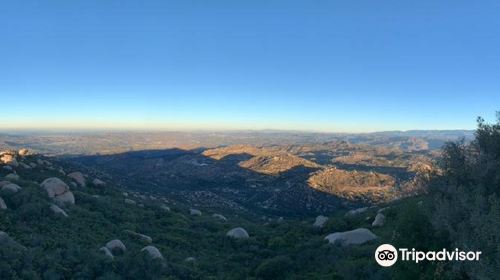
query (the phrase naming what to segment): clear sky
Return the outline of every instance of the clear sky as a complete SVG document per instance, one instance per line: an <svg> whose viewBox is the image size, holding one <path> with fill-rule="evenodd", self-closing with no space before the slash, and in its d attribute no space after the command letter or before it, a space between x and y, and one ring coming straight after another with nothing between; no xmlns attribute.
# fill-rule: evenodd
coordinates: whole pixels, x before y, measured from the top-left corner
<svg viewBox="0 0 500 280"><path fill-rule="evenodd" d="M349 132L355 131L474 128L478 114L490 119L500 107L500 1L414 0L277 1L273 0L46 0L4 0L0 7L0 128L70 128L215 129L294 129Z"/></svg>

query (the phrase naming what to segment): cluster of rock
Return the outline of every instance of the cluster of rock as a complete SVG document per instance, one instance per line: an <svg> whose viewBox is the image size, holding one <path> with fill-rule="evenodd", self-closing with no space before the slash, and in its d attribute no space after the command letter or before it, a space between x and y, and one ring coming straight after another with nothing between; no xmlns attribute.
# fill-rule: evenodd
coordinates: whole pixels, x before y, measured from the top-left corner
<svg viewBox="0 0 500 280"><path fill-rule="evenodd" d="M127 249L125 245L122 241L118 239L114 239L106 243L105 246L101 247L99 250L112 259L116 256L124 254L127 250ZM163 255L161 253L157 247L150 245L149 245L142 248L141 251L142 252L146 253L151 259L164 259Z"/></svg>
<svg viewBox="0 0 500 280"><path fill-rule="evenodd" d="M75 204L75 198L68 185L58 178L52 177L47 179L42 182L41 187L46 191L49 198L52 198L55 203L59 206L63 206L66 204Z"/></svg>

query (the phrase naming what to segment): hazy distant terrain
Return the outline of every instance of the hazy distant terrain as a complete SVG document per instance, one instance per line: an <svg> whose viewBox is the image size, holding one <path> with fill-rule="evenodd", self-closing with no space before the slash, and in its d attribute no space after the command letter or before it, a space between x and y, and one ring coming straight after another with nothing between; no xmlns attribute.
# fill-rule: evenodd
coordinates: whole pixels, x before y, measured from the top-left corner
<svg viewBox="0 0 500 280"><path fill-rule="evenodd" d="M447 141L452 141L463 138L469 141L473 136L473 131L463 130L437 131L429 130L399 132L401 131L358 134L326 133L317 133L282 131L252 131L230 132L210 132L206 131L190 132L76 132L72 133L64 132L0 132L0 149L27 147L41 153L54 155L81 154L85 155L94 154L110 154L129 151L176 148L191 149L203 147L210 148L229 145L242 144L260 146L314 144L335 141L345 141L355 144L363 144L393 148L399 148L405 151L413 151L438 149Z"/></svg>

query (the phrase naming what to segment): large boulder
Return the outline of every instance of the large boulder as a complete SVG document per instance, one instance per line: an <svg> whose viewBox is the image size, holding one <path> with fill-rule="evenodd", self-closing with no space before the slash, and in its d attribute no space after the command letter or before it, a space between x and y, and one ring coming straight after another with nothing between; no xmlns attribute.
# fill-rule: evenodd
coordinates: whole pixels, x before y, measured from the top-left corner
<svg viewBox="0 0 500 280"><path fill-rule="evenodd" d="M321 215L319 216L317 216L314 223L313 222L313 227L318 228L323 228L325 224L329 219L330 218Z"/></svg>
<svg viewBox="0 0 500 280"><path fill-rule="evenodd" d="M45 180L41 183L41 187L44 188L48 196L54 200L58 205L71 204L75 203L74 195L70 190L68 185L58 178L53 177Z"/></svg>
<svg viewBox="0 0 500 280"><path fill-rule="evenodd" d="M152 243L152 238L149 236L142 234L129 230L125 230L126 233L140 240L149 244Z"/></svg>
<svg viewBox="0 0 500 280"><path fill-rule="evenodd" d="M372 224L372 227L380 227L384 225L385 223L386 218L384 214L380 213L378 213L375 218Z"/></svg>
<svg viewBox="0 0 500 280"><path fill-rule="evenodd" d="M58 206L54 204L51 204L50 208L54 214L61 215L65 217L68 217L68 214L62 209Z"/></svg>
<svg viewBox="0 0 500 280"><path fill-rule="evenodd" d="M0 197L0 209L3 210L7 209L7 206L4 200Z"/></svg>
<svg viewBox="0 0 500 280"><path fill-rule="evenodd" d="M228 219L224 216L220 214L214 214L211 216L223 222L226 222L227 220Z"/></svg>
<svg viewBox="0 0 500 280"><path fill-rule="evenodd" d="M199 210L195 209L190 209L190 215L197 216L201 216L202 214L203 213Z"/></svg>
<svg viewBox="0 0 500 280"><path fill-rule="evenodd" d="M80 172L71 172L73 173L69 173L67 176L72 179L82 187L85 187L86 185L86 181L84 175Z"/></svg>
<svg viewBox="0 0 500 280"><path fill-rule="evenodd" d="M249 235L246 230L240 227L236 227L238 228L234 228L227 232L226 236L231 237L237 239L245 239L249 238Z"/></svg>
<svg viewBox="0 0 500 280"><path fill-rule="evenodd" d="M140 251L146 253L153 259L163 259L163 257L160 251L154 246L146 246Z"/></svg>
<svg viewBox="0 0 500 280"><path fill-rule="evenodd" d="M343 246L356 245L362 244L378 238L378 237L369 230L364 228L360 228L350 231L342 232L338 232L330 234L324 238L331 244L339 244Z"/></svg>
<svg viewBox="0 0 500 280"><path fill-rule="evenodd" d="M124 253L126 251L126 247L122 241L118 239L116 239L108 242L105 246L113 255L120 254Z"/></svg>
<svg viewBox="0 0 500 280"><path fill-rule="evenodd" d="M1 188L2 191L13 193L16 193L22 189L21 187L15 184L11 183L4 185Z"/></svg>

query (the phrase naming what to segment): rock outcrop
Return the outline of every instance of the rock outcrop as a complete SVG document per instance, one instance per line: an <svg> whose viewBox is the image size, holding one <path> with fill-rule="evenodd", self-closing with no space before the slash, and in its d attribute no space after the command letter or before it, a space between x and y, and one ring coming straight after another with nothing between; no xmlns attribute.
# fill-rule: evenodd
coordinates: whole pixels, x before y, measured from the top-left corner
<svg viewBox="0 0 500 280"><path fill-rule="evenodd" d="M363 228L359 228L351 231L342 232L338 232L330 234L324 238L331 244L339 244L343 246L356 245L363 244L377 238L377 236L367 229Z"/></svg>

